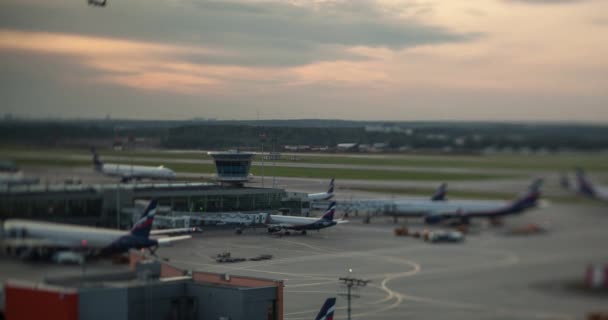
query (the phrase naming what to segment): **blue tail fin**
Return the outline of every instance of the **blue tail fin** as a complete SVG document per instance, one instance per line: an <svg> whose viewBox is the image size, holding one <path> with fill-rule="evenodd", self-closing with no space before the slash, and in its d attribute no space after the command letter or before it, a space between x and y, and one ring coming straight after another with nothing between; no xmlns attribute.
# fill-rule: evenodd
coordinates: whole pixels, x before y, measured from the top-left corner
<svg viewBox="0 0 608 320"><path fill-rule="evenodd" d="M446 200L447 190L447 185L446 183L442 183L438 188L435 193L431 198L432 201L442 201Z"/></svg>
<svg viewBox="0 0 608 320"><path fill-rule="evenodd" d="M330 182L329 187L327 193L329 194L333 194L334 190L334 180L336 179L332 178Z"/></svg>
<svg viewBox="0 0 608 320"><path fill-rule="evenodd" d="M336 202L331 202L328 208L322 217L322 219L326 220L333 221L335 211L336 207Z"/></svg>
<svg viewBox="0 0 608 320"><path fill-rule="evenodd" d="M93 157L93 163L95 170L100 171L103 165L103 162L100 160L95 148L93 147L92 146L91 150Z"/></svg>
<svg viewBox="0 0 608 320"><path fill-rule="evenodd" d="M543 179L539 178L534 180L530 186L529 185L528 191L521 196L514 202L513 206L516 211L525 209L536 206L537 202L541 195L541 188L543 183Z"/></svg>
<svg viewBox="0 0 608 320"><path fill-rule="evenodd" d="M157 200L151 200L144 211L141 217L133 227L131 230L131 235L139 237L148 238L152 227L153 222L157 209Z"/></svg>
<svg viewBox="0 0 608 320"><path fill-rule="evenodd" d="M331 297L326 300L320 311L316 317L315 320L333 320L335 309L336 299L335 297Z"/></svg>
<svg viewBox="0 0 608 320"><path fill-rule="evenodd" d="M592 184L587 178L583 169L581 168L577 168L576 170L576 174L578 187L578 191L582 194L589 196L594 196L595 194L595 190Z"/></svg>

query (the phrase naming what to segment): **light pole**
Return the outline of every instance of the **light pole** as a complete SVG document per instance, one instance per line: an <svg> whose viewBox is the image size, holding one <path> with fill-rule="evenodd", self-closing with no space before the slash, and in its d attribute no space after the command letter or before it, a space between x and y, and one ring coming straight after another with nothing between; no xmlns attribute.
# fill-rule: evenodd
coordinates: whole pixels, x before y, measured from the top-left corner
<svg viewBox="0 0 608 320"><path fill-rule="evenodd" d="M349 271L349 277L340 277L339 279L347 288L347 294L339 294L347 297L347 320L351 320L351 302L353 296L357 298L360 296L352 294L352 287L365 287L370 280L366 280L355 278L351 276L352 272L352 267Z"/></svg>

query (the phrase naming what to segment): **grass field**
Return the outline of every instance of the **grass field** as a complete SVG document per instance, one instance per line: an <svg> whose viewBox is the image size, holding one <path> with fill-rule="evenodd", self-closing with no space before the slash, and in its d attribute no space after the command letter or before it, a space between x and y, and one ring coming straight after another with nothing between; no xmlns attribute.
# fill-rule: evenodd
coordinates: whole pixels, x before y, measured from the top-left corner
<svg viewBox="0 0 608 320"><path fill-rule="evenodd" d="M476 168L489 168L544 170L570 170L574 167L579 166L595 171L608 171L608 155L597 153L582 153L577 154L525 155L482 155L478 156L462 155L397 155L393 154L385 155L339 154L324 155L312 154L298 154L296 161L286 158L277 162L329 164L360 165L395 166L432 167ZM164 151L126 151L100 150L100 156L145 157L165 159L180 159L208 160L212 158L204 152ZM37 152L43 151L53 154L91 155L88 149L49 148L44 150L36 149ZM0 152L4 155L31 151L31 149L20 147L14 147L0 146ZM256 161L261 161L260 157L256 156Z"/></svg>
<svg viewBox="0 0 608 320"><path fill-rule="evenodd" d="M266 176L274 175L282 177L318 178L325 179L332 177L340 179L381 180L405 180L418 181L433 180L450 181L499 179L504 178L508 176L495 174L456 173L421 172L369 170L341 169L313 168L306 168L278 167L266 166L264 169L260 166L252 166L251 172L256 176L260 176L264 170ZM58 159L47 157L33 158L27 157L25 158L11 158L20 166L91 166L91 162L86 160ZM183 163L171 163L168 167L177 172L212 174L216 172L215 165L211 164ZM151 165L147 162L143 162L133 161L128 164L137 165Z"/></svg>
<svg viewBox="0 0 608 320"><path fill-rule="evenodd" d="M274 169L277 176L292 177L325 178L332 176L342 179L407 180L443 180L447 181L489 179L497 179L517 176L488 172L492 169L516 169L533 173L539 171L565 172L579 166L591 172L608 173L608 156L601 154L570 154L517 156L513 155L472 156L450 155L405 155L323 154L298 154L298 160L277 160L275 169L270 161L266 162L265 175L271 175ZM148 165L167 159L165 165L179 172L214 173L216 169L210 164L202 164L174 163L168 160L211 160L205 152L163 151L126 151L100 150L101 157L121 157L120 163ZM53 148L32 150L27 148L0 146L1 157L15 160L21 165L81 166L90 165L90 161L81 160L90 156L90 151L83 149ZM281 165L287 163L377 166L379 170L359 170L352 168L335 169L286 167ZM441 173L433 171L434 168L446 168L469 169L471 173ZM382 166L402 167L406 171L382 170ZM251 171L255 175L261 175L262 168L256 164ZM424 168L426 172L407 171L408 168ZM144 161L140 158L149 158L157 160L156 162ZM66 159L66 156L78 156L79 159ZM475 172L475 169L486 170L486 172Z"/></svg>

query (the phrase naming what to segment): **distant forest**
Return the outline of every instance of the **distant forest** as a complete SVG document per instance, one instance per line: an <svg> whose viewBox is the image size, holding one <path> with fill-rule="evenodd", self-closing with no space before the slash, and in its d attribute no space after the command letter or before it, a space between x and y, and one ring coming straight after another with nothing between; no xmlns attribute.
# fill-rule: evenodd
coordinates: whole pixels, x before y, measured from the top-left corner
<svg viewBox="0 0 608 320"><path fill-rule="evenodd" d="M333 151L339 143L354 143L366 145L382 145L382 151L446 150L456 152L476 152L488 149L522 149L551 151L560 150L608 150L608 126L576 124L456 122L365 122L311 119L307 120L220 121L155 121L99 120L64 121L0 120L0 145L50 146L82 146L86 145L109 146L129 142L136 147L147 147L177 149L228 149L259 150L263 142L266 152L274 145L279 152L283 146L298 146L327 147Z"/></svg>

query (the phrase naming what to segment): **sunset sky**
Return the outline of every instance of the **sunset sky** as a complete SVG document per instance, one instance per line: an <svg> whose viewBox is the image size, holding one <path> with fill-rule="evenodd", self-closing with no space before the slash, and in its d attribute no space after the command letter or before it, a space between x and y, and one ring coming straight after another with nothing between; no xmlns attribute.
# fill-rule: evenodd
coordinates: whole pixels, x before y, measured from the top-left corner
<svg viewBox="0 0 608 320"><path fill-rule="evenodd" d="M608 0L470 0L292 1L109 0L106 8L88 6L85 0L2 0L0 6L0 112L29 117L94 118L188 119L198 117L226 119L271 119L320 118L366 120L522 120L608 122Z"/></svg>

